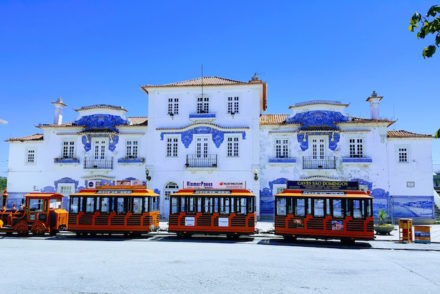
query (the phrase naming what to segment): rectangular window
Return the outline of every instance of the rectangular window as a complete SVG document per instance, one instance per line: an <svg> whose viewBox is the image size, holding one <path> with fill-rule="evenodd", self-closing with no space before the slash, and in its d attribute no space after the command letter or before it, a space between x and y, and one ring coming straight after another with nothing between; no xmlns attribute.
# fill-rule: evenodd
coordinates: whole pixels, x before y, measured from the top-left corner
<svg viewBox="0 0 440 294"><path fill-rule="evenodd" d="M189 197L188 200L188 206L187 208L188 212L195 212L195 198L193 197Z"/></svg>
<svg viewBox="0 0 440 294"><path fill-rule="evenodd" d="M120 197L118 198L117 199L117 203L116 201L117 207L117 213L120 214L124 214L125 212L124 198Z"/></svg>
<svg viewBox="0 0 440 294"><path fill-rule="evenodd" d="M27 163L35 163L35 150L31 149L27 150L27 157L26 159Z"/></svg>
<svg viewBox="0 0 440 294"><path fill-rule="evenodd" d="M142 214L142 198L138 197L134 197L133 200L133 214Z"/></svg>
<svg viewBox="0 0 440 294"><path fill-rule="evenodd" d="M150 206L149 204L150 200L150 197L144 197L144 212L148 212L150 211L150 207L149 209Z"/></svg>
<svg viewBox="0 0 440 294"><path fill-rule="evenodd" d="M399 148L398 151L399 162L402 163L407 163L408 161L408 155L407 148Z"/></svg>
<svg viewBox="0 0 440 294"><path fill-rule="evenodd" d="M303 198L301 199L297 199L296 201L295 212L295 216L305 216L305 199Z"/></svg>
<svg viewBox="0 0 440 294"><path fill-rule="evenodd" d="M278 196L276 205L277 209L277 215L284 216L286 215L286 198L282 197L279 197Z"/></svg>
<svg viewBox="0 0 440 294"><path fill-rule="evenodd" d="M324 217L324 199L314 199L314 203L313 215L316 217Z"/></svg>
<svg viewBox="0 0 440 294"><path fill-rule="evenodd" d="M93 213L95 208L94 207L95 199L91 197L87 197L86 200L86 213Z"/></svg>
<svg viewBox="0 0 440 294"><path fill-rule="evenodd" d="M239 97L235 96L237 97L228 97L228 114L238 114L239 112Z"/></svg>
<svg viewBox="0 0 440 294"><path fill-rule="evenodd" d="M172 116L174 115L178 115L179 113L179 98L169 98L168 101L168 114Z"/></svg>
<svg viewBox="0 0 440 294"><path fill-rule="evenodd" d="M227 156L230 157L238 157L239 155L239 138L237 137L228 137L227 142Z"/></svg>
<svg viewBox="0 0 440 294"><path fill-rule="evenodd" d="M289 140L287 139L279 139L275 140L275 154L276 158L288 158L289 156Z"/></svg>
<svg viewBox="0 0 440 294"><path fill-rule="evenodd" d="M133 141L129 140L131 141L126 141L126 158L138 158L138 141Z"/></svg>
<svg viewBox="0 0 440 294"><path fill-rule="evenodd" d="M351 139L349 140L350 146L349 144L350 153L350 157L353 158L362 158L363 156L363 139Z"/></svg>
<svg viewBox="0 0 440 294"><path fill-rule="evenodd" d="M78 213L79 211L79 198L77 197L73 197L71 198L70 211L72 213Z"/></svg>
<svg viewBox="0 0 440 294"><path fill-rule="evenodd" d="M167 138L167 157L177 157L178 155L178 138Z"/></svg>
<svg viewBox="0 0 440 294"><path fill-rule="evenodd" d="M197 100L197 113L209 113L209 97L199 97Z"/></svg>
<svg viewBox="0 0 440 294"><path fill-rule="evenodd" d="M361 204L361 200L353 200L353 218L362 218L363 216L362 208Z"/></svg>
<svg viewBox="0 0 440 294"><path fill-rule="evenodd" d="M343 218L342 204L342 200L338 199L334 199L333 201L332 199L333 205L333 217L336 218Z"/></svg>
<svg viewBox="0 0 440 294"><path fill-rule="evenodd" d="M101 200L101 210L100 208L101 213L109 213L110 209L110 198L108 197L102 197Z"/></svg>
<svg viewBox="0 0 440 294"><path fill-rule="evenodd" d="M74 148L75 144L74 141L64 141L63 144L62 157L65 158L74 158L75 153Z"/></svg>

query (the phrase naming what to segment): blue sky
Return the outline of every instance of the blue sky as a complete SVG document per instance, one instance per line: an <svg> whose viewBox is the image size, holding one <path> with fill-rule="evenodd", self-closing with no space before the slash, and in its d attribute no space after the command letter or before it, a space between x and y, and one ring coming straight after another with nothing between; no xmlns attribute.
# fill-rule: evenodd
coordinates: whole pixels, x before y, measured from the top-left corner
<svg viewBox="0 0 440 294"><path fill-rule="evenodd" d="M290 104L311 99L331 99L350 103L349 112L357 116L369 116L369 110L365 98L374 90L385 97L381 106L381 116L399 120L392 128L432 134L440 125L440 88L439 75L440 53L425 61L420 54L427 41L419 40L408 31L409 19L414 11L425 12L435 1L171 1L4 1L0 3L0 117L9 121L9 125L0 125L0 175L6 175L8 144L3 142L6 138L31 134L40 131L33 127L39 123L52 122L54 111L50 102L61 96L69 106L65 113L65 120L73 120L76 116L73 109L85 105L100 103L123 105L133 117L147 114L147 98L139 86L146 83L163 83L192 78L200 75L200 65L204 64L205 73L247 81L255 71L268 83L268 113L285 113ZM440 163L440 143L435 141L433 151L434 161Z"/></svg>

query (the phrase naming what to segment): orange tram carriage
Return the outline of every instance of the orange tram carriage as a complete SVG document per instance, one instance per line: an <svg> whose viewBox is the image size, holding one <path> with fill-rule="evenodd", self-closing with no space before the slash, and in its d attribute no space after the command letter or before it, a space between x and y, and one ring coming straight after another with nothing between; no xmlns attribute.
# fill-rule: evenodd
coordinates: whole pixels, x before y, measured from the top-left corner
<svg viewBox="0 0 440 294"><path fill-rule="evenodd" d="M223 190L211 190L183 189L170 196L170 210L168 231L176 233L178 237L189 237L194 234L225 234L229 238L237 238L241 235L249 235L254 233L256 217L255 208L255 197L251 191L245 189Z"/></svg>
<svg viewBox="0 0 440 294"><path fill-rule="evenodd" d="M143 233L147 233L159 229L159 202L158 195L151 190L146 189L145 186L103 186L93 189L85 189L70 196L69 223L69 230L79 235L112 234L114 233L128 235L139 236Z"/></svg>
<svg viewBox="0 0 440 294"><path fill-rule="evenodd" d="M0 232L4 232L8 234L16 233L21 236L27 236L31 231L33 235L43 235L47 233L54 235L60 231L66 229L68 218L68 212L62 208L62 203L63 195L56 193L46 193L34 192L26 194L24 199L23 206L19 210L15 205L9 210L6 209L6 203L8 195L6 190L1 197L0 195L2 207L0 209Z"/></svg>
<svg viewBox="0 0 440 294"><path fill-rule="evenodd" d="M331 191L326 190L290 189L289 188L275 196L275 234L281 235L287 240L294 240L299 237L326 239L339 239L345 243L353 243L357 240L374 240L373 199L368 191L355 190ZM357 187L354 183L351 187ZM294 184L295 188L299 186Z"/></svg>

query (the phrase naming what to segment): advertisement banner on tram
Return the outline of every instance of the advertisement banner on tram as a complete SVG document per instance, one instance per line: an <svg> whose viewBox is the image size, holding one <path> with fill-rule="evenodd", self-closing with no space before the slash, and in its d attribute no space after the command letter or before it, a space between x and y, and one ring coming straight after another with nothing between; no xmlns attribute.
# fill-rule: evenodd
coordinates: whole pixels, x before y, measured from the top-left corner
<svg viewBox="0 0 440 294"><path fill-rule="evenodd" d="M185 181L184 184L184 188L197 189L245 189L246 187L246 183L242 181L218 181L220 182L214 181Z"/></svg>
<svg viewBox="0 0 440 294"><path fill-rule="evenodd" d="M287 189L307 190L320 191L340 191L355 190L359 190L359 182L355 181L287 181Z"/></svg>

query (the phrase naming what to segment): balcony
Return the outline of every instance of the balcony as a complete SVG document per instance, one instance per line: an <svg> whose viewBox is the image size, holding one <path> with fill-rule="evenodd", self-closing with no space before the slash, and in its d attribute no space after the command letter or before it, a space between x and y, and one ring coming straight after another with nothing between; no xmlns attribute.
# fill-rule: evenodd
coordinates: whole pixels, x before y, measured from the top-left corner
<svg viewBox="0 0 440 294"><path fill-rule="evenodd" d="M107 157L103 159L87 158L88 157L84 158L84 169L113 169L113 157Z"/></svg>
<svg viewBox="0 0 440 294"><path fill-rule="evenodd" d="M209 154L205 156L198 156L194 154L190 155L187 155L186 160L186 164L184 165L188 168L216 168L217 166L217 155L215 154Z"/></svg>
<svg viewBox="0 0 440 294"><path fill-rule="evenodd" d="M74 158L60 157L61 158L56 158L54 159L54 163L59 164L76 164L80 162L78 158Z"/></svg>
<svg viewBox="0 0 440 294"><path fill-rule="evenodd" d="M310 157L303 157L303 169L336 169L336 157L332 157L330 156L328 157L322 157L318 158Z"/></svg>

